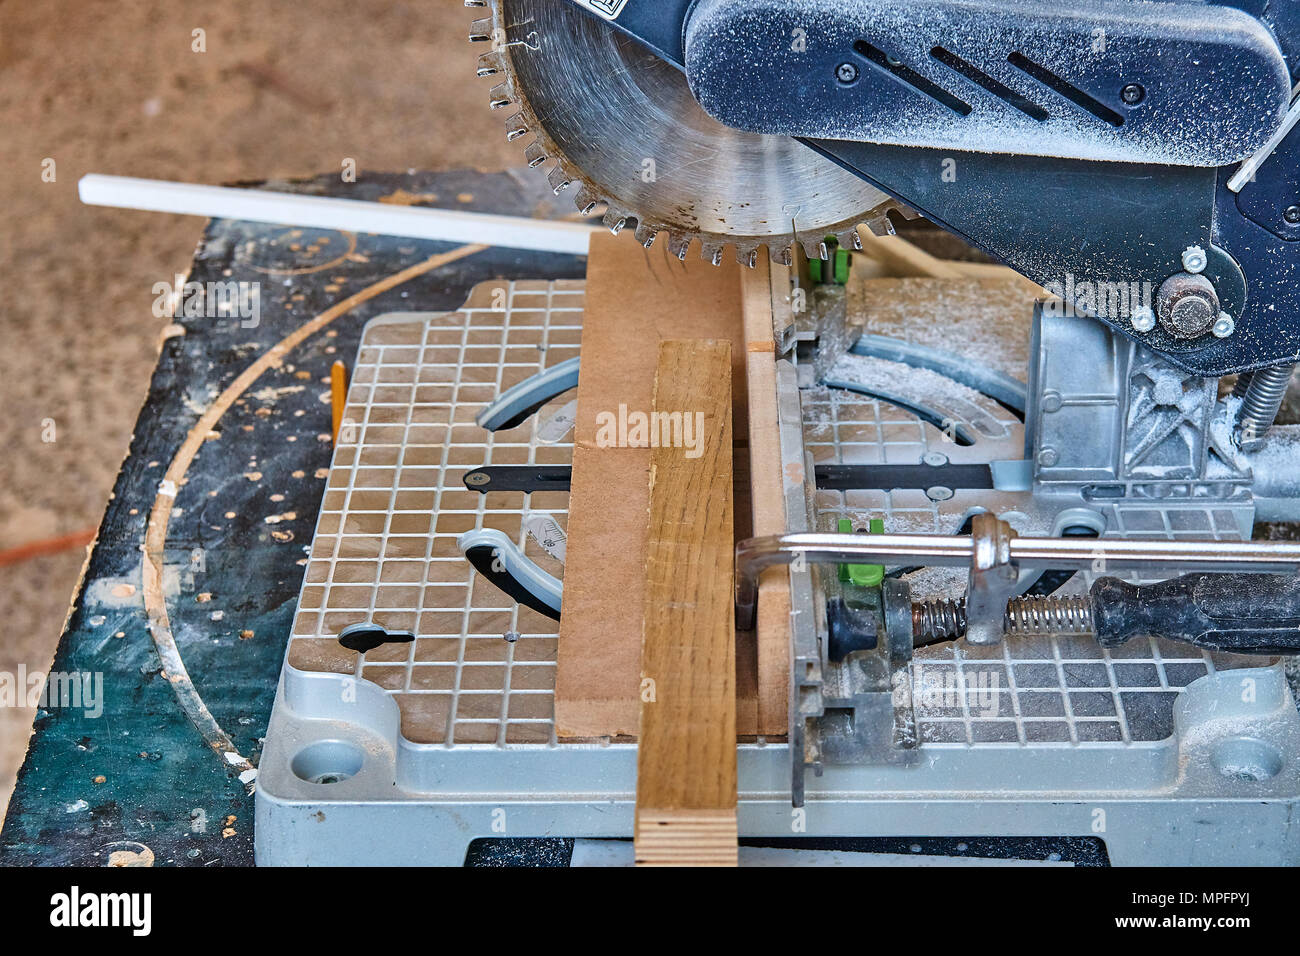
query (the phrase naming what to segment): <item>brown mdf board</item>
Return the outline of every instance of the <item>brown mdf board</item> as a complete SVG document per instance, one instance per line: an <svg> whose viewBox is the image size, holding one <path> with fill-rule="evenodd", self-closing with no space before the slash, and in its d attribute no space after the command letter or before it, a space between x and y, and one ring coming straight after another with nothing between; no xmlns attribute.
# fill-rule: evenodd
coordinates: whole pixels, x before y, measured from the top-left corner
<svg viewBox="0 0 1300 956"><path fill-rule="evenodd" d="M639 722L640 647L643 623L651 449L634 434L618 435L618 418L651 411L659 342L672 339L707 339L731 342L733 436L748 436L745 324L741 290L746 270L731 262L716 266L698 259L679 260L659 245L646 250L630 236L592 235L587 278L564 584L564 605L557 650L555 719L560 740L636 736ZM755 644L751 634L737 641L737 733L748 736L759 734L759 683ZM740 534L748 534L747 506L737 523ZM776 688L782 710L786 707L783 688Z"/></svg>
<svg viewBox="0 0 1300 956"><path fill-rule="evenodd" d="M651 450L649 485L649 535L646 557L636 809L634 840L637 865L737 865L737 781L733 575L734 550L731 379L731 342L689 340L660 343L653 409L661 415L691 416L701 437L691 448L662 443Z"/></svg>

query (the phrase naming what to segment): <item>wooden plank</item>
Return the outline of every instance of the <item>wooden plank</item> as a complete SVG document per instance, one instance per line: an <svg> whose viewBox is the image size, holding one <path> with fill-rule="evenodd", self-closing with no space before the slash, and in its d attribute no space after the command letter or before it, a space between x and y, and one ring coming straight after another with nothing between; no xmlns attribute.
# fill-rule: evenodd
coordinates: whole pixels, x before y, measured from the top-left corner
<svg viewBox="0 0 1300 956"><path fill-rule="evenodd" d="M745 332L752 535L758 536L785 533L786 521L776 391L776 362L774 329L785 321L774 322L774 313L789 313L790 276L788 266L770 265L765 259L742 277L742 304ZM754 636L760 692L757 712L758 734L779 737L787 732L790 655L790 600L788 571L784 568L770 568L760 578L758 611Z"/></svg>
<svg viewBox="0 0 1300 956"><path fill-rule="evenodd" d="M876 236L865 227L858 227L863 243L862 253L855 260L855 275L857 279L922 277L957 280L968 279L1011 281L1018 283L1031 295L1044 298L1048 294L1041 286L1007 266L995 263L958 261L938 258L900 236Z"/></svg>
<svg viewBox="0 0 1300 956"><path fill-rule="evenodd" d="M732 350L730 341L673 340L660 343L652 409L661 416L680 416L680 437L695 429L694 444L664 439L651 449L649 524L641 665L642 672L635 836L637 865L735 865L737 861L737 799L733 561L732 413L731 392Z"/></svg>
<svg viewBox="0 0 1300 956"><path fill-rule="evenodd" d="M623 409L643 413L651 409L659 344L663 339L718 339L732 342L732 393L735 435L747 436L746 353L740 294L742 269L732 261L716 267L697 258L681 262L658 245L646 250L628 234L617 237L602 232L593 236L588 268L581 350L583 369L580 378L564 584L565 604L558 641L555 710L557 734L564 740L636 735L638 726L640 662L648 523L650 449L629 432L627 442L610 444L599 425ZM756 735L759 690L754 645L750 640L737 653L738 733Z"/></svg>
<svg viewBox="0 0 1300 956"><path fill-rule="evenodd" d="M955 263L935 257L899 236L877 236L864 226L860 226L858 231L863 243L863 254L880 262L895 276L921 276L954 279L961 278L963 274Z"/></svg>

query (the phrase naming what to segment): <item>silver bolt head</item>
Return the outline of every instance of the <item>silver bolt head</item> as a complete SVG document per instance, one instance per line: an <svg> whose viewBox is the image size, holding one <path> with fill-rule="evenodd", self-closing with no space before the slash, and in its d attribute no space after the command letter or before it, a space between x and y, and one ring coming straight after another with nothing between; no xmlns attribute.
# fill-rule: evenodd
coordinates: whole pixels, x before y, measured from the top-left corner
<svg viewBox="0 0 1300 956"><path fill-rule="evenodd" d="M1184 268L1188 273L1197 274L1203 272L1208 263L1207 255L1204 249L1197 245L1186 247L1182 254L1181 259Z"/></svg>
<svg viewBox="0 0 1300 956"><path fill-rule="evenodd" d="M1053 467L1059 462L1059 454L1054 448L1043 448L1039 453L1037 457L1038 464L1043 467Z"/></svg>
<svg viewBox="0 0 1300 956"><path fill-rule="evenodd" d="M924 464L934 467L941 467L948 464L949 460L947 456L939 452L931 451L924 455L922 460Z"/></svg>
<svg viewBox="0 0 1300 956"><path fill-rule="evenodd" d="M1156 317L1154 312L1150 307L1143 306L1134 310L1131 317L1131 324L1133 329L1140 333L1146 333L1152 331L1156 324Z"/></svg>
<svg viewBox="0 0 1300 956"><path fill-rule="evenodd" d="M926 496L932 501L937 502L949 500L954 497L954 491L948 487L942 486L933 486L925 490Z"/></svg>
<svg viewBox="0 0 1300 956"><path fill-rule="evenodd" d="M1226 338L1232 335L1235 330L1235 320L1226 312L1220 312L1218 317L1212 328L1212 334L1218 338Z"/></svg>

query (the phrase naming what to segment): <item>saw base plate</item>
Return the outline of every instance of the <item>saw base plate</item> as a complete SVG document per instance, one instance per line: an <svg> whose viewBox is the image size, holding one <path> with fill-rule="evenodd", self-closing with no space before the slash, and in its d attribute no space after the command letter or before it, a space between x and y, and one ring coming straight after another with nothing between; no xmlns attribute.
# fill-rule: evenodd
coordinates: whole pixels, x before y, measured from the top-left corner
<svg viewBox="0 0 1300 956"><path fill-rule="evenodd" d="M356 434L337 448L258 776L256 847L259 864L461 864L476 837L631 837L634 808L636 746L618 742L558 743L551 716L556 626L485 589L454 550L455 536L472 527L494 527L515 538L539 564L552 561L521 529L525 512L541 510L563 520L567 501L512 498L503 504L464 489L460 475L480 464L565 463L568 449L536 442L536 418L495 437L476 427L473 416L503 388L577 352L582 283L502 283L503 304L482 285L458 313L391 315L371 321L363 335L347 411ZM912 766L834 766L807 780L806 807L791 811L788 746L760 740L738 748L741 837L946 836L1077 836L1104 839L1112 864L1282 863L1300 856L1300 830L1289 824L1300 801L1300 765L1251 758L1300 750L1300 720L1278 665L1226 670L1212 656L1155 641L1114 652L1063 638L980 651L938 650L914 663L913 696L932 703ZM905 445L918 453L943 446L942 434L911 414L860 395L808 393L804 424L810 448L827 460L896 460ZM876 514L938 532L967 505L955 497L937 504L922 492L827 492L818 497L822 518ZM413 637L360 654L338 646L338 631L361 622ZM971 710L972 694L942 695L953 688L989 688L988 710ZM1191 814L1200 823L1193 838L1175 823Z"/></svg>

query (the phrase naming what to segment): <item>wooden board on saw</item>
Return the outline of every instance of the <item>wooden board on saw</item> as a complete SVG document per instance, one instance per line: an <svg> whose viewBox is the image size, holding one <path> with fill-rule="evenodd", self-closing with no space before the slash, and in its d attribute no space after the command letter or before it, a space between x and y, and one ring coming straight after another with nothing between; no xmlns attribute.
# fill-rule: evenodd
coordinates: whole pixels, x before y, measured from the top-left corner
<svg viewBox="0 0 1300 956"><path fill-rule="evenodd" d="M998 280L1018 284L1029 296L1046 297L1047 293L1036 283L1006 266L990 262L959 261L938 258L899 235L876 236L865 226L858 229L862 242L862 251L855 255L852 277L858 280L880 278L922 277L959 280L963 279Z"/></svg>
<svg viewBox="0 0 1300 956"><path fill-rule="evenodd" d="M696 259L680 261L660 245L646 250L630 238L595 234L589 257L564 589L564 608L558 641L555 715L557 736L563 739L635 736L639 725L640 656L649 525L649 473L652 448L630 428L632 414L651 411L659 342L668 339L709 339L727 341L732 345L733 436L749 436L750 397L746 387L747 343L743 298L745 285L766 280L766 274L728 263L718 266ZM768 662L762 674L781 674L778 682L763 683L753 635L738 636L736 658L737 732L743 736L785 733L787 706L785 663ZM748 457L742 445L735 464L737 537L750 534ZM759 712L779 716L779 724L760 723ZM772 337L769 299L766 338Z"/></svg>
<svg viewBox="0 0 1300 956"><path fill-rule="evenodd" d="M737 781L733 570L734 550L732 469L731 341L673 340L660 343L653 406L658 414L692 416L699 441L689 448L662 444L651 450L649 528L646 559L636 806L634 840L637 865L737 865Z"/></svg>
<svg viewBox="0 0 1300 956"><path fill-rule="evenodd" d="M751 529L753 536L782 534L787 528L777 402L775 328L792 323L790 267L761 261L744 284L742 303L745 329L749 411L748 423ZM754 635L760 693L758 701L758 733L770 736L783 736L788 730L791 632L789 569L774 566L761 574Z"/></svg>

